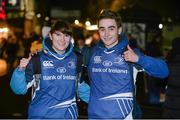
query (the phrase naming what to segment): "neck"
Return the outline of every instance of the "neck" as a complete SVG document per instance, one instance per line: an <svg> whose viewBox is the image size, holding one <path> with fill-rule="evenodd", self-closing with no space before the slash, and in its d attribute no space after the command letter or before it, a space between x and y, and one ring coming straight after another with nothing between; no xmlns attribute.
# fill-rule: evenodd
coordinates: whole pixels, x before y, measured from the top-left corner
<svg viewBox="0 0 180 120"><path fill-rule="evenodd" d="M52 47L56 53L60 54L64 54L65 52L65 50L57 50L54 46Z"/></svg>
<svg viewBox="0 0 180 120"><path fill-rule="evenodd" d="M105 47L109 49L117 45L119 41L118 40L114 42L110 45L105 45Z"/></svg>
<svg viewBox="0 0 180 120"><path fill-rule="evenodd" d="M82 46L79 46L79 49L82 49L83 48L83 44Z"/></svg>

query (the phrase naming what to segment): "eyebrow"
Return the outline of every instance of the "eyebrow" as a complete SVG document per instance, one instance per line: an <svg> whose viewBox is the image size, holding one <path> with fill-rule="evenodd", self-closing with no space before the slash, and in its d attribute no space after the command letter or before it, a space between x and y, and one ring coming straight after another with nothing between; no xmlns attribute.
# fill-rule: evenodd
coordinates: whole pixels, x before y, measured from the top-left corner
<svg viewBox="0 0 180 120"><path fill-rule="evenodd" d="M55 31L53 32L57 34L64 33L62 31Z"/></svg>
<svg viewBox="0 0 180 120"><path fill-rule="evenodd" d="M110 26L107 28L115 28L115 26Z"/></svg>
<svg viewBox="0 0 180 120"><path fill-rule="evenodd" d="M115 26L110 26L107 28L115 28ZM104 27L99 27L99 29L102 29L106 27Z"/></svg>
<svg viewBox="0 0 180 120"><path fill-rule="evenodd" d="M54 31L54 33L58 33L59 35L59 33L66 34L71 36L72 34L73 33L69 30L63 29L62 30L58 30Z"/></svg>

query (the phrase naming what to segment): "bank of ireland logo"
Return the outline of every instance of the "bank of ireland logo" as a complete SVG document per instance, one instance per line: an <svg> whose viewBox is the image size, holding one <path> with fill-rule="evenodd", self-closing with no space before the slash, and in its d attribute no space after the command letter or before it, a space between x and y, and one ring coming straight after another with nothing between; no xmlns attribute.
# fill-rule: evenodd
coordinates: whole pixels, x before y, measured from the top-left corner
<svg viewBox="0 0 180 120"><path fill-rule="evenodd" d="M114 63L120 65L124 64L124 58L123 58L120 56L119 56L114 59Z"/></svg>
<svg viewBox="0 0 180 120"><path fill-rule="evenodd" d="M102 59L101 61L101 56L95 56L94 59L94 63L101 63Z"/></svg>
<svg viewBox="0 0 180 120"><path fill-rule="evenodd" d="M46 67L53 67L54 65L53 66L53 61L43 61L43 66Z"/></svg>
<svg viewBox="0 0 180 120"><path fill-rule="evenodd" d="M112 66L112 62L107 60L103 62L103 66L108 67Z"/></svg>
<svg viewBox="0 0 180 120"><path fill-rule="evenodd" d="M74 61L70 61L69 63L68 61L68 67L74 69L76 66Z"/></svg>
<svg viewBox="0 0 180 120"><path fill-rule="evenodd" d="M65 73L66 72L66 68L62 67L59 67L59 69L58 67L56 71L59 73Z"/></svg>

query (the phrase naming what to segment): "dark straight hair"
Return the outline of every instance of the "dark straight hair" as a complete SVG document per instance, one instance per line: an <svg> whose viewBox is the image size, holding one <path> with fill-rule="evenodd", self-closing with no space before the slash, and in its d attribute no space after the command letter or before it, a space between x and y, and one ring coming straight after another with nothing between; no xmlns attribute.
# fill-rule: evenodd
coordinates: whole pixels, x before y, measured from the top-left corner
<svg viewBox="0 0 180 120"><path fill-rule="evenodd" d="M50 32L51 34L55 32L56 31L62 31L60 32L65 33L69 35L72 35L72 30L68 22L61 20L59 20L55 22L52 26Z"/></svg>
<svg viewBox="0 0 180 120"><path fill-rule="evenodd" d="M119 29L122 25L122 20L120 14L118 14L118 13L108 9L103 9L100 13L97 20L98 20L97 23L99 27L99 21L102 19L109 19L107 18L114 19L116 22Z"/></svg>

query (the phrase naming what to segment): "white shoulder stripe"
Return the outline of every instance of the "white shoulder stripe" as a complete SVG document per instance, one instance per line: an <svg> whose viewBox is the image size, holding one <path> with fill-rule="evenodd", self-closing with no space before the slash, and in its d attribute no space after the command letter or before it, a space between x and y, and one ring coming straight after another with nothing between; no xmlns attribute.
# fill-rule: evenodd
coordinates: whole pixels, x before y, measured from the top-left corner
<svg viewBox="0 0 180 120"><path fill-rule="evenodd" d="M73 99L63 102L53 106L52 106L48 108L61 107L65 107L71 105L72 105L73 102L76 102L74 97Z"/></svg>
<svg viewBox="0 0 180 120"><path fill-rule="evenodd" d="M99 99L102 100L107 100L120 99L133 99L133 93L129 92L130 93L121 93L108 96L101 98Z"/></svg>

